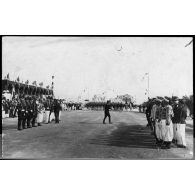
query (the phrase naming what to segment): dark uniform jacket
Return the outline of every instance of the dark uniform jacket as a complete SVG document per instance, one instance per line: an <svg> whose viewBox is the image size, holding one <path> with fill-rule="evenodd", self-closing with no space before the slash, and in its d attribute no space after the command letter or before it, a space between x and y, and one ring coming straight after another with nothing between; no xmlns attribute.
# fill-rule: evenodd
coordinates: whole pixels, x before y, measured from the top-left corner
<svg viewBox="0 0 195 195"><path fill-rule="evenodd" d="M61 106L59 102L56 102L53 107L54 111L55 112L59 112L61 110Z"/></svg>
<svg viewBox="0 0 195 195"><path fill-rule="evenodd" d="M109 111L111 108L112 107L108 104L106 104L104 108L105 113L109 113Z"/></svg>
<svg viewBox="0 0 195 195"><path fill-rule="evenodd" d="M180 123L180 115L181 107L180 109L179 105L175 105L173 108L173 111L174 115L172 119L172 122L175 123Z"/></svg>
<svg viewBox="0 0 195 195"><path fill-rule="evenodd" d="M188 107L185 106L181 107L180 112L180 124L186 124L187 112L187 108Z"/></svg>

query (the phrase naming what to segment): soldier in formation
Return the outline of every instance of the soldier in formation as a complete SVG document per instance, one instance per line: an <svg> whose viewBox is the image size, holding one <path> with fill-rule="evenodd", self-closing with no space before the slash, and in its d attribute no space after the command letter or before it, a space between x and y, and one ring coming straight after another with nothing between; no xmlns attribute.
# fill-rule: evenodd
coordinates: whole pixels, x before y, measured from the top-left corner
<svg viewBox="0 0 195 195"><path fill-rule="evenodd" d="M54 101L52 97L49 97L45 99L38 98L34 96L27 96L21 95L16 99L12 99L14 100L9 101L11 105L10 108L11 113L10 117L18 116L18 125L17 129L19 130L23 130L23 129L35 127L40 126L44 123L48 124L49 123L53 120L55 119L56 123L59 123L59 114L62 109L61 104L61 102L57 100ZM5 114L6 112L7 114L8 101L7 101L3 99L2 102L2 113L4 118L5 118Z"/></svg>
<svg viewBox="0 0 195 195"><path fill-rule="evenodd" d="M107 117L109 118L109 122L111 125L111 118L109 110L110 111L111 110L111 106L110 101L107 101L107 102L104 108L104 115L103 124L105 124L105 121Z"/></svg>
<svg viewBox="0 0 195 195"><path fill-rule="evenodd" d="M153 131L156 141L156 143L159 147L169 149L171 148L172 143L176 144L179 147L186 147L185 132L187 113L187 108L183 99L178 100L178 97L173 97L172 99L167 97L161 98L162 97L157 97L150 102L152 107L150 115L150 121L151 129L153 129Z"/></svg>

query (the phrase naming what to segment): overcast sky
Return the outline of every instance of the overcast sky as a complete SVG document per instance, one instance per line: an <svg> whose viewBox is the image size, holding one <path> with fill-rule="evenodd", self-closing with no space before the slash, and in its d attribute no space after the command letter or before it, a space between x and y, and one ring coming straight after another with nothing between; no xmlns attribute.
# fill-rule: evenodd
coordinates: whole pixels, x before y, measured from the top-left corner
<svg viewBox="0 0 195 195"><path fill-rule="evenodd" d="M51 85L51 76L55 76L54 83L55 81L54 92L56 97L65 98L72 98L76 99L79 95L91 98L95 94L99 94L106 92L109 97L126 94L130 94L135 97L136 96L137 103L144 101L147 97L145 94L147 87L147 76L142 80L144 74L149 72L150 80L150 96L153 97L158 95L165 96L176 95L181 96L186 94L189 95L193 93L193 61L192 44L187 47L184 46L193 39L189 37L166 38L148 37L149 38L137 37L46 37L3 37L3 78L8 72L10 75L10 79L15 81L18 75L24 82L28 79L32 83L35 79L38 83L43 82L44 86Z"/></svg>

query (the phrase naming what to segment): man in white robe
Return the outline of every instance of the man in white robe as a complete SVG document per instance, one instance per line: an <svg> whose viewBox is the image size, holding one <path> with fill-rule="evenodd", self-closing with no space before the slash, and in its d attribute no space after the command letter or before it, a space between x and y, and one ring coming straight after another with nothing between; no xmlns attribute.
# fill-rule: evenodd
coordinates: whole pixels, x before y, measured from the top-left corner
<svg viewBox="0 0 195 195"><path fill-rule="evenodd" d="M158 145L162 142L161 129L160 117L161 101L160 99L156 98L155 103L155 105L153 105L151 115L152 121L154 128L154 132L156 140L156 144Z"/></svg>
<svg viewBox="0 0 195 195"><path fill-rule="evenodd" d="M160 113L161 123L161 134L163 142L164 145L165 143L165 148L168 149L170 149L170 147L173 137L173 130L171 118L171 109L169 103L168 105L169 101L169 100L165 98L164 99L162 102L161 115Z"/></svg>
<svg viewBox="0 0 195 195"><path fill-rule="evenodd" d="M177 132L177 143L178 147L186 148L185 130L186 126L187 110L187 108L185 104L185 101L181 99L179 102L180 110L180 127L178 131Z"/></svg>

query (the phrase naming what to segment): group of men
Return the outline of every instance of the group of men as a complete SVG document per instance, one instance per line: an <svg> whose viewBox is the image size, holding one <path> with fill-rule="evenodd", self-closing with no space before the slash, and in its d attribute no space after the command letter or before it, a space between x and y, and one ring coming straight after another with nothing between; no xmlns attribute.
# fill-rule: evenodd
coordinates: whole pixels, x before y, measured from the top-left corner
<svg viewBox="0 0 195 195"><path fill-rule="evenodd" d="M150 126L152 131L152 134L154 134L156 140L156 144L161 148L170 149L173 144L174 144L178 147L186 148L185 130L186 126L187 110L184 99L179 99L179 98L175 96L171 98L164 97L164 98L160 97L154 98L150 100L147 106L146 113L146 117L148 122L148 126Z"/></svg>
<svg viewBox="0 0 195 195"><path fill-rule="evenodd" d="M6 97L2 97L2 118L12 117L12 118L16 117L17 114L16 109L17 104L17 100L15 99L10 100L5 98Z"/></svg>
<svg viewBox="0 0 195 195"><path fill-rule="evenodd" d="M22 96L22 94L19 98L15 99L15 110L16 114L14 114L18 116L18 130L40 126L44 123L47 124L51 122L53 119L57 123L59 123L60 119L61 111L62 110L61 101L56 99L53 99L53 97L41 98L39 98L35 96Z"/></svg>

